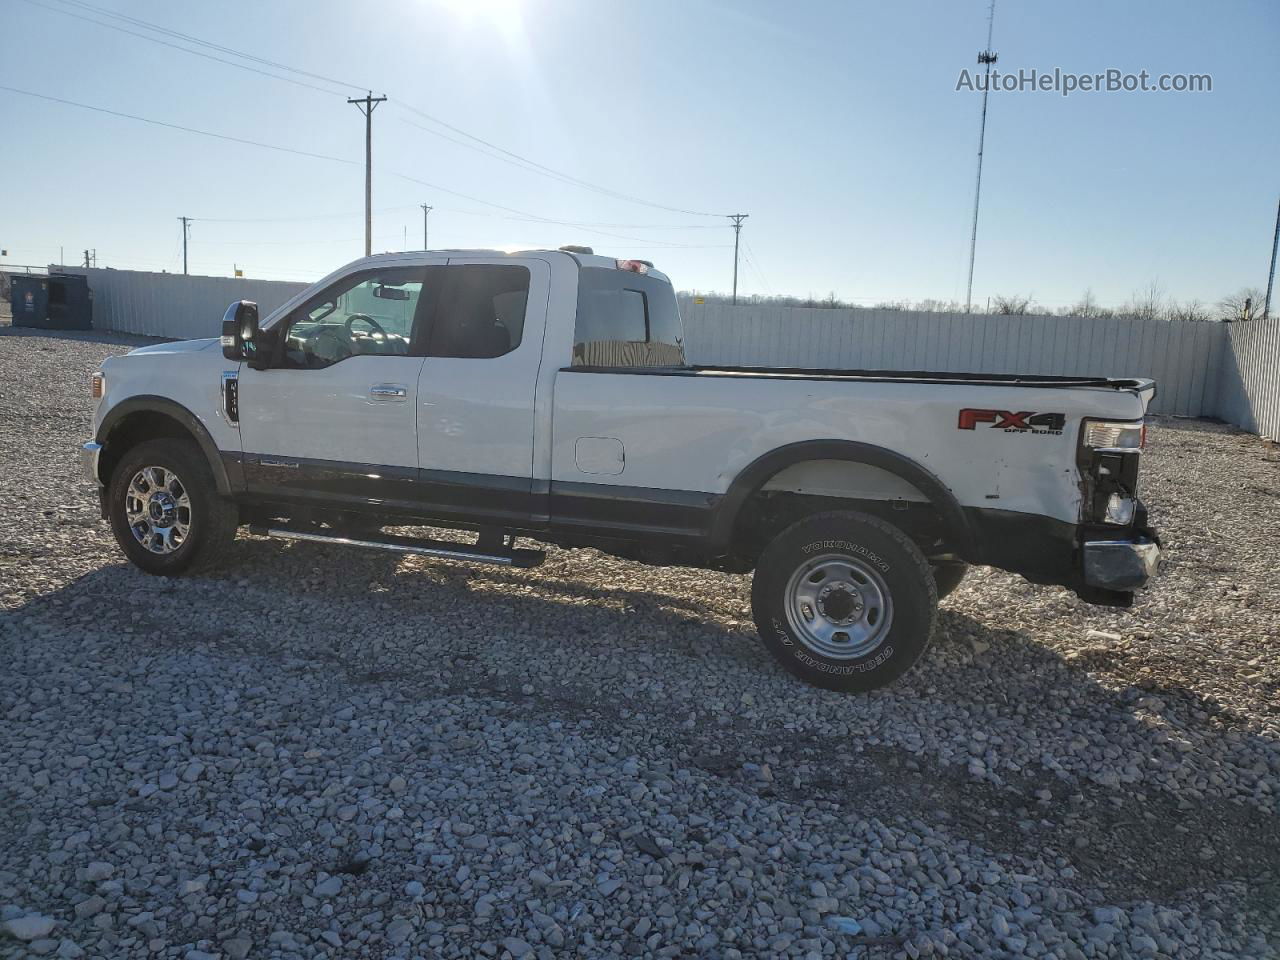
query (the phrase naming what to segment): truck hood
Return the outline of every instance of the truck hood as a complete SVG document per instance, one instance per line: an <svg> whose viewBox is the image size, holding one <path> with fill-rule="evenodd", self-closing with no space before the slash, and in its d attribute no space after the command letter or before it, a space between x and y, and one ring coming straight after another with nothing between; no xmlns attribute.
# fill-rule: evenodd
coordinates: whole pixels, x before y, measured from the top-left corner
<svg viewBox="0 0 1280 960"><path fill-rule="evenodd" d="M168 342L137 348L129 352L130 356L145 354L164 354L187 353L204 350L219 342L219 337Z"/></svg>

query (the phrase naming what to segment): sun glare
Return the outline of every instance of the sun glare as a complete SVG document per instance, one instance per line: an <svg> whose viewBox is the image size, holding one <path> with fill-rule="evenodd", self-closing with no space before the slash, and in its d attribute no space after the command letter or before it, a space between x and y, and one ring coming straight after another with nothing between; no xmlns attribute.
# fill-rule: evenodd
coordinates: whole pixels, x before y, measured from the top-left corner
<svg viewBox="0 0 1280 960"><path fill-rule="evenodd" d="M444 5L456 16L466 21L482 21L505 28L519 24L523 4L522 0L444 0Z"/></svg>

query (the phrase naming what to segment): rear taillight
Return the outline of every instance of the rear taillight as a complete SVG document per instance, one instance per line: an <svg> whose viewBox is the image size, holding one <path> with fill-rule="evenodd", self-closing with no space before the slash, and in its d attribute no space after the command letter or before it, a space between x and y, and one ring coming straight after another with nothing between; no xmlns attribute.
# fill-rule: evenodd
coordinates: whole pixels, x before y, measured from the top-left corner
<svg viewBox="0 0 1280 960"><path fill-rule="evenodd" d="M632 259L619 259L615 261L618 269L639 274L647 274L651 265L647 261Z"/></svg>
<svg viewBox="0 0 1280 960"><path fill-rule="evenodd" d="M1083 447L1090 449L1108 449L1139 450L1145 445L1145 422L1085 420L1081 441Z"/></svg>
<svg viewBox="0 0 1280 960"><path fill-rule="evenodd" d="M101 399L103 395L105 383L102 371L95 371L91 376L91 395L93 399Z"/></svg>

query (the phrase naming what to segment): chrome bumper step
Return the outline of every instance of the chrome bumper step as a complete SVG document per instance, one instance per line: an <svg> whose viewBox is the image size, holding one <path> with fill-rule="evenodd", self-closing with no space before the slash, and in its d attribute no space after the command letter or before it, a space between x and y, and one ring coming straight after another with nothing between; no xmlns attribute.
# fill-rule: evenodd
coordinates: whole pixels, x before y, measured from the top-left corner
<svg viewBox="0 0 1280 960"><path fill-rule="evenodd" d="M520 548L501 548L488 550L465 544L421 538L385 535L376 538L344 536L340 534L309 531L251 523L248 531L254 535L379 550L476 563L482 563L521 568L532 568L541 564L546 556L544 551Z"/></svg>

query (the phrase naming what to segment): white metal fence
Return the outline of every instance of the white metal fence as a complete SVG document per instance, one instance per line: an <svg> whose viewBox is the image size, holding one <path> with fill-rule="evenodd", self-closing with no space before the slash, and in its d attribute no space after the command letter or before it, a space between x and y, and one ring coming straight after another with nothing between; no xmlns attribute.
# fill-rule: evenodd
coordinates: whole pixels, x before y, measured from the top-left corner
<svg viewBox="0 0 1280 960"><path fill-rule="evenodd" d="M1082 318L931 313L866 309L843 310L698 304L682 300L689 358L700 365L781 366L1061 375L1142 376L1156 378L1160 388L1152 412L1188 416L1217 416L1257 433L1280 438L1280 318L1231 324ZM170 338L216 337L225 307L235 299L255 300L264 316L307 286L301 283L164 274L105 269L62 268L87 277L94 297L94 325L99 329Z"/></svg>
<svg viewBox="0 0 1280 960"><path fill-rule="evenodd" d="M745 366L782 366L1095 376L1146 376L1158 380L1158 394L1151 411L1184 416L1215 415L1225 340L1224 325L1213 323L1120 320L1095 318L930 313L892 310L832 309L682 304L689 356L693 363Z"/></svg>
<svg viewBox="0 0 1280 960"><path fill-rule="evenodd" d="M257 302L263 317L307 286L306 284L241 278L210 277L97 268L66 268L62 272L86 276L93 296L93 322L94 328L150 336L184 339L218 336L224 311L233 300L247 299Z"/></svg>
<svg viewBox="0 0 1280 960"><path fill-rule="evenodd" d="M1216 415L1249 431L1280 440L1280 316L1226 325L1227 347L1222 356L1221 388Z"/></svg>

